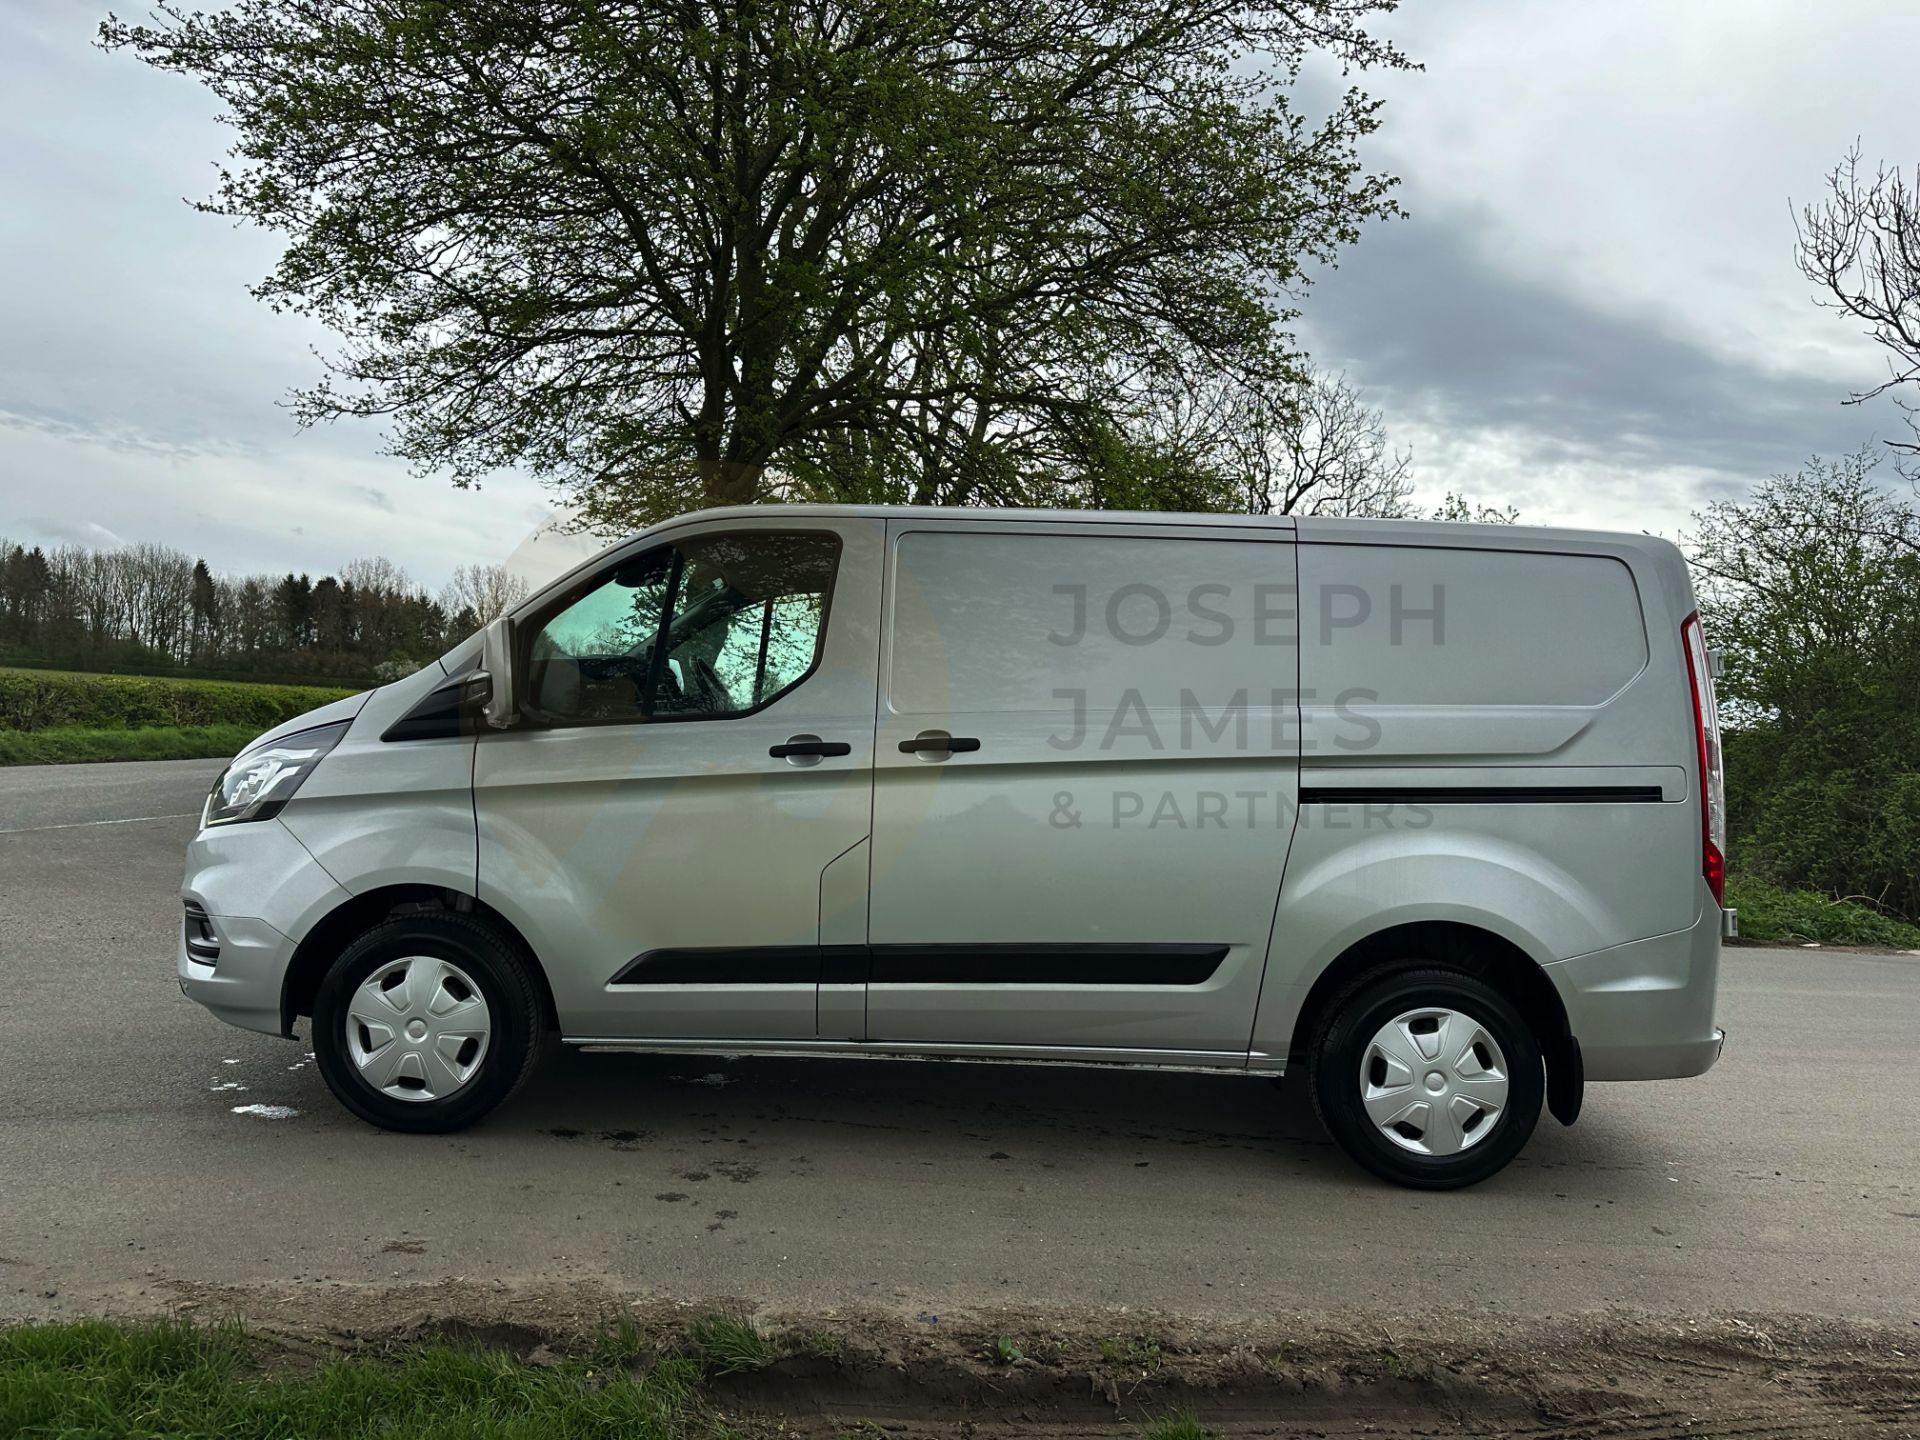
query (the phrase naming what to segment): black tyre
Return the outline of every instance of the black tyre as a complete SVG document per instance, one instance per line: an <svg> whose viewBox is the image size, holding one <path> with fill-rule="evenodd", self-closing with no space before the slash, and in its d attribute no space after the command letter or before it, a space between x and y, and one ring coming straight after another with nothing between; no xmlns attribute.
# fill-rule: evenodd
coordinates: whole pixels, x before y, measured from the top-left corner
<svg viewBox="0 0 1920 1440"><path fill-rule="evenodd" d="M321 981L313 1009L313 1041L318 1068L335 1097L355 1115L387 1130L433 1134L463 1129L505 1101L532 1072L544 1047L546 1025L539 987L520 951L483 920L452 912L429 912L386 920L348 946Z"/></svg>
<svg viewBox="0 0 1920 1440"><path fill-rule="evenodd" d="M1470 1186L1498 1172L1520 1151L1535 1128L1545 1093L1539 1044L1529 1026L1503 994L1479 979L1452 970L1409 966L1364 975L1329 1004L1311 1043L1308 1064L1314 1108L1339 1147L1374 1175L1401 1185L1426 1190Z"/></svg>

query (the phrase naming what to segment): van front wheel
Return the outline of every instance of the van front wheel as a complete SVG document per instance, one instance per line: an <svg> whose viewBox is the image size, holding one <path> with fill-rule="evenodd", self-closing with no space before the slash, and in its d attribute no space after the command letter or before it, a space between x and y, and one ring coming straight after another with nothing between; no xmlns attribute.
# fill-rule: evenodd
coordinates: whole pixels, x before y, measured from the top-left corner
<svg viewBox="0 0 1920 1440"><path fill-rule="evenodd" d="M462 914L429 912L393 918L372 928L347 947L323 979L313 1003L313 1038L317 1066L336 1099L360 1118L390 1131L446 1133L470 1125L504 1101L534 1069L544 1036L543 1013L533 978L516 950L483 921Z"/></svg>
<svg viewBox="0 0 1920 1440"><path fill-rule="evenodd" d="M1540 1048L1528 1025L1503 995L1477 978L1445 969L1412 967L1364 976L1334 1001L1317 1029L1309 1060L1310 1085L1317 1114L1346 1154L1379 1177L1413 1188L1450 1189L1477 1183L1504 1168L1530 1137L1542 1108L1544 1085Z"/></svg>

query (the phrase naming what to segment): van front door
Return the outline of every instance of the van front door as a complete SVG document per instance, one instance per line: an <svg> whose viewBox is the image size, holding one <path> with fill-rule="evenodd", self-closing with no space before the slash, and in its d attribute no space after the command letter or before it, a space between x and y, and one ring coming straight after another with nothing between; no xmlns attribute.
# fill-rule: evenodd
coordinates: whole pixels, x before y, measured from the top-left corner
<svg viewBox="0 0 1920 1440"><path fill-rule="evenodd" d="M1087 1052L1205 1052L1209 1061L1246 1054L1295 811L1299 742L1293 545L1291 528L928 520L889 521L886 625L876 746L867 1023L869 1041Z"/></svg>
<svg viewBox="0 0 1920 1440"><path fill-rule="evenodd" d="M516 624L519 726L480 738L475 763L480 895L529 937L549 977L563 1033L571 1039L785 1040L814 1038L824 890L830 936L864 923L883 522L823 519L748 526L712 522L676 529L601 570Z"/></svg>

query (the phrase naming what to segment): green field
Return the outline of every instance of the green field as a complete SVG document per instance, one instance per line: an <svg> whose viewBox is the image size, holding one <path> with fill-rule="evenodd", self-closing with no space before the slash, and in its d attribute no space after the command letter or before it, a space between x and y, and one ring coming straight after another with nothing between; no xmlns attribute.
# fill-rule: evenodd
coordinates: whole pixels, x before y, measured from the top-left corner
<svg viewBox="0 0 1920 1440"><path fill-rule="evenodd" d="M0 765L223 757L232 755L254 735L353 691L348 689L0 668Z"/></svg>

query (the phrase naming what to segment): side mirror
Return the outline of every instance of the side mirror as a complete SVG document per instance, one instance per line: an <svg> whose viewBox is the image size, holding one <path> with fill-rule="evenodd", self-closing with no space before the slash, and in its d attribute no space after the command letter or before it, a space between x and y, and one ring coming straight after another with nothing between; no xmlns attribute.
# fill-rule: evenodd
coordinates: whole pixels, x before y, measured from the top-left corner
<svg viewBox="0 0 1920 1440"><path fill-rule="evenodd" d="M509 620L504 616L489 622L482 633L482 650L479 667L489 679L489 692L481 713L484 723L494 729L507 729L514 721L511 630Z"/></svg>

